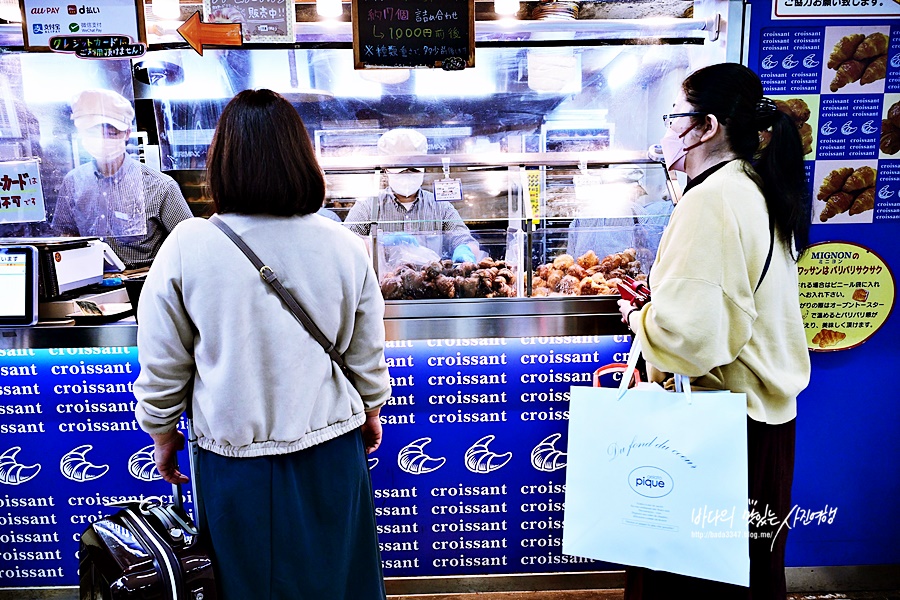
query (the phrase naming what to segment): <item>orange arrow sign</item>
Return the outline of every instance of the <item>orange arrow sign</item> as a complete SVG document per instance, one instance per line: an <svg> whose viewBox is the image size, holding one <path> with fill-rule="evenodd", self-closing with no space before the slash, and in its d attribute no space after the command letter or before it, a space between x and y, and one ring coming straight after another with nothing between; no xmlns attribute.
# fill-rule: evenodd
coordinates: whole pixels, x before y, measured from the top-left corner
<svg viewBox="0 0 900 600"><path fill-rule="evenodd" d="M199 10L197 11L184 23L176 30L192 48L202 56L203 52L203 45L226 45L231 46L242 45L242 27L240 23L202 23Z"/></svg>

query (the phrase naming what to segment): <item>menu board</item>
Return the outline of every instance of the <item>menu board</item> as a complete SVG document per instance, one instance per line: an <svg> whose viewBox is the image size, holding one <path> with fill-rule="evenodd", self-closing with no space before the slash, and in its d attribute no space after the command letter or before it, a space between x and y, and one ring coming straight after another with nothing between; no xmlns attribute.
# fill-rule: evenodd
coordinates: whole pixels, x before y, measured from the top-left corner
<svg viewBox="0 0 900 600"><path fill-rule="evenodd" d="M560 337L441 339L388 342L386 352L393 394L380 413L385 435L381 447L369 457L384 576L421 576L601 571L606 563L562 554L569 392L571 385L590 386L598 367L628 360L629 336ZM110 503L159 496L170 501L171 487L162 481L153 461L151 438L136 425L132 387L140 369L136 347L0 349L0 554L0 587L77 586L78 538L89 524L116 510ZM192 509L190 486L185 487L187 509ZM603 384L612 387L618 374L609 374Z"/></svg>
<svg viewBox="0 0 900 600"><path fill-rule="evenodd" d="M242 23L243 42L248 43L291 43L295 42L294 31L295 14L293 1L282 0L220 0L203 0L204 21L210 23Z"/></svg>
<svg viewBox="0 0 900 600"><path fill-rule="evenodd" d="M439 67L450 70L474 66L475 54L474 13L474 0L352 0L352 13L354 61L356 69L377 68Z"/></svg>
<svg viewBox="0 0 900 600"><path fill-rule="evenodd" d="M809 348L814 351L827 351L849 349L865 342L886 322L894 305L896 290L892 273L880 256L860 245L844 242L826 242L812 245L798 263L801 308Z"/></svg>

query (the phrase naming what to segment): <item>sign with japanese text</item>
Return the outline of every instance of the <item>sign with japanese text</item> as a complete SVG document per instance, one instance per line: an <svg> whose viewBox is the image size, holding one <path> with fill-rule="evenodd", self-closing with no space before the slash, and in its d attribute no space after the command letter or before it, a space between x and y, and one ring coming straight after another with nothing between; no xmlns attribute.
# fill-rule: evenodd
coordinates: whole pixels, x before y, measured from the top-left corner
<svg viewBox="0 0 900 600"><path fill-rule="evenodd" d="M76 35L74 36L55 36L50 38L50 49L56 52L67 53L74 53L78 58L101 59L116 59L140 57L146 53L147 45L140 43L132 43L130 36L106 35Z"/></svg>
<svg viewBox="0 0 900 600"><path fill-rule="evenodd" d="M46 220L46 216L38 160L32 160L0 162L0 223L14 223L37 222Z"/></svg>
<svg viewBox="0 0 900 600"><path fill-rule="evenodd" d="M474 67L475 54L474 17L474 0L353 0L352 5L352 17L354 60L356 69L387 67L438 67L455 69L465 67Z"/></svg>
<svg viewBox="0 0 900 600"><path fill-rule="evenodd" d="M772 5L772 19L808 18L825 19L872 18L900 16L900 5L894 0L773 0Z"/></svg>
<svg viewBox="0 0 900 600"><path fill-rule="evenodd" d="M892 273L881 257L863 246L846 242L823 242L811 246L798 262L801 309L806 330L808 346L812 351L828 351L849 349L864 343L885 323L893 308L895 296L895 284Z"/></svg>
<svg viewBox="0 0 900 600"><path fill-rule="evenodd" d="M54 50L73 53L84 58L128 58L142 55L144 50L138 51L146 42L144 23L143 2L139 0L124 2L120 0L93 0L89 3L74 3L58 0L20 0L23 16L23 36L27 50ZM57 38L57 49L51 42L51 38Z"/></svg>
<svg viewBox="0 0 900 600"><path fill-rule="evenodd" d="M291 43L295 42L294 29L295 17L293 1L283 0L255 0L251 2L247 0L204 0L203 5L204 19L205 23L240 23L242 27L243 41L247 43Z"/></svg>

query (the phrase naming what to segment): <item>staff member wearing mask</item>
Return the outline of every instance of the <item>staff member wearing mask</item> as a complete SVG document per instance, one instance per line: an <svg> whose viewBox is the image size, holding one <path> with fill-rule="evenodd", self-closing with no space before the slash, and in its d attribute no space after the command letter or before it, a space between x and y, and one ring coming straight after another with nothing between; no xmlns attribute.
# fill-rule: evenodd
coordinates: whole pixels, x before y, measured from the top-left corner
<svg viewBox="0 0 900 600"><path fill-rule="evenodd" d="M72 101L72 117L83 147L94 159L74 169L65 176L58 198L52 223L53 231L60 235L98 236L103 238L129 269L149 266L166 236L178 223L191 217L191 212L177 184L172 178L136 161L126 154L126 147L135 113L131 103L121 95L103 88L81 91Z"/></svg>
<svg viewBox="0 0 900 600"><path fill-rule="evenodd" d="M382 244L388 246L403 244L418 245L417 238L409 234L416 232L441 232L439 236L424 236L426 245L443 257L445 247L454 262L474 262L479 248L457 211L449 202L436 201L432 192L421 187L424 180L423 168L406 168L386 169L389 187L376 197L357 201L348 213L345 223L354 232L361 235L368 235L374 221L384 233L381 237ZM416 130L400 128L388 131L379 138L377 146L380 153L389 156L404 156L427 153L427 138Z"/></svg>

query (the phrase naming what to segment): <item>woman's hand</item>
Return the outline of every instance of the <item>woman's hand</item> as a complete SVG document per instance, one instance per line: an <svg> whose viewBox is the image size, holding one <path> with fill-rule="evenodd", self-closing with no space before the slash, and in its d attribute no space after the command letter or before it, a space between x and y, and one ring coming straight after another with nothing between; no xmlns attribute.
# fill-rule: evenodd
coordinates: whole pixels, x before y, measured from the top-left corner
<svg viewBox="0 0 900 600"><path fill-rule="evenodd" d="M165 481L172 484L183 484L188 482L189 478L179 471L177 461L177 452L184 449L185 443L184 435L179 430L173 430L163 434L150 434L154 442L154 457L157 468Z"/></svg>
<svg viewBox="0 0 900 600"><path fill-rule="evenodd" d="M630 301L622 299L617 300L619 310L622 316L622 320L630 329L630 325L628 321L628 317L632 311L637 310L631 303Z"/></svg>
<svg viewBox="0 0 900 600"><path fill-rule="evenodd" d="M377 450L380 445L382 438L382 426L379 417L379 412L372 414L366 413L366 420L361 427L361 431L366 453L368 455Z"/></svg>

